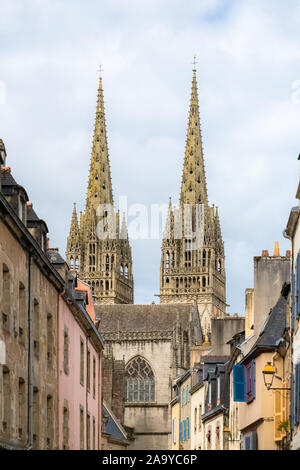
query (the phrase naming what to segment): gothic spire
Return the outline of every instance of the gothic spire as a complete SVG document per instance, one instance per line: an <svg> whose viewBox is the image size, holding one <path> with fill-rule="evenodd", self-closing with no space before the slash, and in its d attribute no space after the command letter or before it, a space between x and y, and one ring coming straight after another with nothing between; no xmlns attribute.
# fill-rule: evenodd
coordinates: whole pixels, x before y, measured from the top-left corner
<svg viewBox="0 0 300 470"><path fill-rule="evenodd" d="M102 82L102 77L100 77L99 82L97 105L93 141L89 175L88 190L87 192L86 207L89 208L93 207L95 210L101 204L113 204L113 198L111 176L107 139L103 93Z"/></svg>
<svg viewBox="0 0 300 470"><path fill-rule="evenodd" d="M69 235L67 239L67 246L66 253L67 261L71 269L79 267L80 253L80 234L78 221L76 207L75 202L74 205L71 222Z"/></svg>
<svg viewBox="0 0 300 470"><path fill-rule="evenodd" d="M200 122L198 96L196 74L196 69L194 68L193 73L192 88L191 92L189 117L185 153L180 200L181 204L193 204L208 203L205 172L203 155L202 140Z"/></svg>

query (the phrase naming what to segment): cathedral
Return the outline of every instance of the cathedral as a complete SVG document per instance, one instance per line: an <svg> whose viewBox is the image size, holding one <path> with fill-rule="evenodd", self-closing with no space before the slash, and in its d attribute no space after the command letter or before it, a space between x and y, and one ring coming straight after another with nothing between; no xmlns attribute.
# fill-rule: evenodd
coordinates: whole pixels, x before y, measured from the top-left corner
<svg viewBox="0 0 300 470"><path fill-rule="evenodd" d="M102 79L100 78L85 211L78 217L75 204L67 243L66 258L71 269L76 269L79 278L90 285L93 293L99 330L105 339L105 356L103 370L103 398L121 424L135 432L130 449L167 449L170 441L171 427L170 406L173 379L188 370L201 356L201 352L209 350L212 340L211 319L229 317L226 313L225 263L224 246L217 207L209 205L207 192L200 123L196 72L194 68L192 83L185 154L179 205L175 208L170 200L168 214L161 247L160 290L160 305L134 305L134 287L131 250L125 219L114 207L105 118Z"/></svg>

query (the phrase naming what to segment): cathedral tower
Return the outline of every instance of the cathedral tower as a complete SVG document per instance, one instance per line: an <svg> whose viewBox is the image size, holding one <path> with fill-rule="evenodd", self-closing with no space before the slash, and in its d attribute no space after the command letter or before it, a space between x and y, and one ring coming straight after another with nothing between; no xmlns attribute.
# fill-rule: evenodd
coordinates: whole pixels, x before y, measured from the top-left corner
<svg viewBox="0 0 300 470"><path fill-rule="evenodd" d="M113 196L109 157L106 130L105 114L102 83L102 78L100 76L95 123L85 211L80 217L80 225L79 227L75 204L73 212L69 236L67 242L66 258L70 268L76 269L81 280L89 284L93 292L95 304L110 304L133 303L133 289L132 258L125 218L120 221L120 214L114 210Z"/></svg>
<svg viewBox="0 0 300 470"><path fill-rule="evenodd" d="M173 207L170 199L168 214L162 243L160 277L160 303L190 303L197 302L203 331L209 338L211 331L211 317L223 317L226 310L225 265L224 245L222 237L218 212L218 208L209 206L207 192L201 133L196 73L194 68L193 75L187 135L180 198L179 208Z"/></svg>

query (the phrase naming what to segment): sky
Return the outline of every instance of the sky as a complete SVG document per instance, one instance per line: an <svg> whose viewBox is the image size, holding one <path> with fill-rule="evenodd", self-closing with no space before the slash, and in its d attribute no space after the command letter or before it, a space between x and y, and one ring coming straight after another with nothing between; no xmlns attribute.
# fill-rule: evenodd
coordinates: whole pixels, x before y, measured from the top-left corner
<svg viewBox="0 0 300 470"><path fill-rule="evenodd" d="M283 235L291 208L297 204L295 196L299 178L300 126L300 1L275 2L270 0L126 0L0 0L0 137L5 143L8 156L7 162L17 182L25 187L38 215L48 223L51 248L57 247L64 256L74 202L78 203L78 211L84 210L96 104L99 68L102 63L107 129L114 197L117 207L119 196L127 196L129 204L166 204L171 196L174 203L178 203L185 144L194 54L197 54L197 73L202 134L209 202L218 206L225 246L228 313L244 315L245 289L253 286L253 258L267 248L272 255L275 241L279 241L282 255L290 247ZM158 303L160 259L160 239L131 240L136 303Z"/></svg>

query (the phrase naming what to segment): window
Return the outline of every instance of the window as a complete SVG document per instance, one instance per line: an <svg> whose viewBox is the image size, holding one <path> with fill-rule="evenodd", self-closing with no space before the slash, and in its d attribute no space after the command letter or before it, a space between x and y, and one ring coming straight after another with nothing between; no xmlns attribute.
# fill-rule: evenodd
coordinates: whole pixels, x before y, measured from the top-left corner
<svg viewBox="0 0 300 470"><path fill-rule="evenodd" d="M82 406L80 406L80 450L83 450L84 448L84 410Z"/></svg>
<svg viewBox="0 0 300 470"><path fill-rule="evenodd" d="M196 433L197 429L197 408L195 408L194 411L194 430Z"/></svg>
<svg viewBox="0 0 300 470"><path fill-rule="evenodd" d="M293 396L294 400L294 404L293 408L295 408L291 411L294 411L294 423L297 427L298 426L300 421L300 362L296 364L295 369L295 373L294 390L295 395Z"/></svg>
<svg viewBox="0 0 300 470"><path fill-rule="evenodd" d="M9 321L11 304L10 283L10 273L7 266L4 263L2 274L3 274L2 295L2 314L3 324L7 327L9 327Z"/></svg>
<svg viewBox="0 0 300 470"><path fill-rule="evenodd" d="M203 406L199 405L199 414L198 423L198 427L199 431L201 431L202 425L201 414L202 416L202 407Z"/></svg>
<svg viewBox="0 0 300 470"><path fill-rule="evenodd" d="M127 402L155 402L155 383L154 374L152 369L148 362L141 356L137 356L131 360L128 364L126 368L125 375L125 398Z"/></svg>
<svg viewBox="0 0 300 470"><path fill-rule="evenodd" d="M96 360L94 356L93 358L93 396L95 399L96 395Z"/></svg>
<svg viewBox="0 0 300 470"><path fill-rule="evenodd" d="M90 350L88 350L87 353L87 389L89 393L90 390L90 361L91 363L90 354Z"/></svg>
<svg viewBox="0 0 300 470"><path fill-rule="evenodd" d="M80 339L80 381L81 385L84 385L84 343L82 339Z"/></svg>
<svg viewBox="0 0 300 470"><path fill-rule="evenodd" d="M244 367L246 367L246 399L247 403L250 403L255 397L255 363L256 362L252 361Z"/></svg>
<svg viewBox="0 0 300 470"><path fill-rule="evenodd" d="M172 422L172 436L173 444L176 444L176 438L177 440L176 431L177 420L175 417Z"/></svg>
<svg viewBox="0 0 300 470"><path fill-rule="evenodd" d="M9 433L10 431L10 422L12 413L11 406L11 391L10 376L10 372L8 368L4 366L3 367L2 375L3 397L3 409L2 428L4 433Z"/></svg>
<svg viewBox="0 0 300 470"><path fill-rule="evenodd" d="M47 397L47 449L52 449L53 443L53 398L50 394Z"/></svg>
<svg viewBox="0 0 300 470"><path fill-rule="evenodd" d="M221 393L221 378L219 375L217 378L217 405L221 404L220 403Z"/></svg>
<svg viewBox="0 0 300 470"><path fill-rule="evenodd" d="M69 373L69 342L68 329L65 325L64 332L64 347L63 349L64 353L64 357L63 364L64 372L67 376Z"/></svg>
<svg viewBox="0 0 300 470"><path fill-rule="evenodd" d="M69 410L67 404L68 403L65 403L63 409L63 442L62 444L63 450L68 450L69 448Z"/></svg>
<svg viewBox="0 0 300 470"><path fill-rule="evenodd" d="M19 393L18 408L19 420L18 427L18 431L19 439L23 440L24 438L25 440L26 432L26 411L25 390L25 382L23 378L19 378Z"/></svg>
<svg viewBox="0 0 300 470"><path fill-rule="evenodd" d="M33 447L35 450L39 448L39 430L40 410L39 395L39 391L37 387L34 387L33 392Z"/></svg>
<svg viewBox="0 0 300 470"><path fill-rule="evenodd" d="M96 448L96 421L94 417L93 418L93 450L97 449Z"/></svg>
<svg viewBox="0 0 300 470"><path fill-rule="evenodd" d="M90 450L90 415L91 414L87 413L87 450Z"/></svg>

